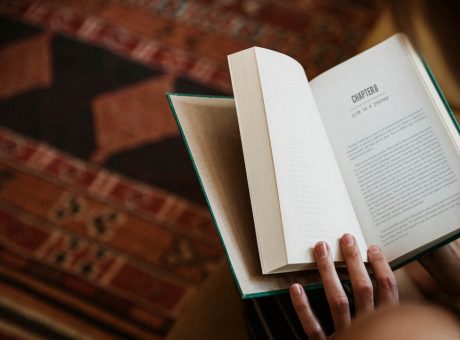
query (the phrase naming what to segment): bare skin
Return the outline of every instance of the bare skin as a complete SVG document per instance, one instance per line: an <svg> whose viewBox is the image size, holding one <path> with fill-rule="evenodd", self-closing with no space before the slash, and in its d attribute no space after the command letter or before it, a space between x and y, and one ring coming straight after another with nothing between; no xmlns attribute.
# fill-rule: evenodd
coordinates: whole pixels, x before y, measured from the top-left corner
<svg viewBox="0 0 460 340"><path fill-rule="evenodd" d="M344 234L341 239L341 250L350 275L351 283L355 299L356 313L358 317L374 311L376 302L380 305L397 305L399 301L398 291L395 277L388 263L379 247L371 246L368 251L368 258L373 270L377 284L377 301L374 301L374 288L366 270L355 240L351 234ZM344 332L352 323L349 307L349 302L338 277L330 252L329 247L325 242L320 242L315 245L314 254L322 281L333 320L336 333ZM291 300L304 330L310 339L328 339L309 304L307 296L301 285L295 284L290 287Z"/></svg>
<svg viewBox="0 0 460 340"><path fill-rule="evenodd" d="M334 340L385 340L389 339L394 340L405 340L409 339L426 340L440 339L447 340L456 340L460 339L460 324L454 315L438 307L428 305L414 304L407 304L398 306L388 306L378 309L374 312L357 318L344 332L338 333Z"/></svg>
<svg viewBox="0 0 460 340"><path fill-rule="evenodd" d="M315 259L320 273L335 328L334 339L390 339L394 340L411 338L424 339L441 338L450 340L460 338L460 326L455 316L439 308L417 305L399 306L399 296L395 277L382 252L376 245L368 248L368 260L373 270L376 283L376 294L357 247L355 239L350 234L344 234L341 239L341 249L350 277L356 308L356 321L352 321L349 309L349 302L340 282L331 257L328 245L322 241L316 244L314 250ZM456 301L460 301L460 243L451 243L420 259L420 261L444 290ZM307 296L301 285L295 284L290 287L291 300L304 330L310 339L324 339L328 338L310 306Z"/></svg>
<svg viewBox="0 0 460 340"><path fill-rule="evenodd" d="M460 310L460 240L456 240L420 258L419 261L422 264L439 286L454 302Z"/></svg>

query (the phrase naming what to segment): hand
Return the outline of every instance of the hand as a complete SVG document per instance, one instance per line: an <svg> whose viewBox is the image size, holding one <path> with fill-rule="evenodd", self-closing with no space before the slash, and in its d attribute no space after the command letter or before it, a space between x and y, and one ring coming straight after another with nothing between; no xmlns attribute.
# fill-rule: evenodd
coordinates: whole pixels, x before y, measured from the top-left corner
<svg viewBox="0 0 460 340"><path fill-rule="evenodd" d="M457 306L460 307L460 240L456 240L420 258L419 261L448 296L456 302Z"/></svg>
<svg viewBox="0 0 460 340"><path fill-rule="evenodd" d="M336 333L343 331L351 324L351 318L348 300L335 269L328 245L324 242L320 242L315 245L314 252L315 258L323 284L326 296L333 320ZM341 249L350 277L355 303L357 316L374 311L374 291L372 283L363 263L356 241L353 236L346 234L341 238ZM399 303L398 291L395 277L379 247L371 246L368 250L368 258L374 273L377 284L377 296L379 304L390 304L394 305ZM290 287L291 300L304 330L310 339L327 339L326 335L310 306L305 292L300 284L295 284Z"/></svg>

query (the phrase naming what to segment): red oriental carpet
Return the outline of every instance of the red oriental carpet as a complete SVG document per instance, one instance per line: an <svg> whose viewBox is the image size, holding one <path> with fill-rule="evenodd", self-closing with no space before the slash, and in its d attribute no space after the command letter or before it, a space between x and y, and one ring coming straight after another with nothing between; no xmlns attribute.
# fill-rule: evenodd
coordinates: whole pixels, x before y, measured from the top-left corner
<svg viewBox="0 0 460 340"><path fill-rule="evenodd" d="M302 0L283 2L272 0L64 0L60 1L0 0L0 338L30 339L35 338L65 339L82 338L163 338L180 314L183 307L221 259L223 253L190 162L165 99L166 91L208 94L231 94L225 55L255 45L276 49L302 61L310 78L350 56L379 13L382 1Z"/></svg>

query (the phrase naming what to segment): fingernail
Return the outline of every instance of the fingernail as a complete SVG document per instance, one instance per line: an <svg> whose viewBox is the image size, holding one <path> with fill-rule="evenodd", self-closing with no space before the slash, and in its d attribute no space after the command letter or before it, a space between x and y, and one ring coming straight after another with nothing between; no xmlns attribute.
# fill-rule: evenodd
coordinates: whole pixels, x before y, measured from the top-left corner
<svg viewBox="0 0 460 340"><path fill-rule="evenodd" d="M350 246L354 244L355 243L354 240L353 236L349 234L344 234L342 237L342 245L346 246Z"/></svg>
<svg viewBox="0 0 460 340"><path fill-rule="evenodd" d="M296 296L300 296L302 293L303 288L302 288L300 284L293 284L290 288L291 295Z"/></svg>
<svg viewBox="0 0 460 340"><path fill-rule="evenodd" d="M368 253L371 254L376 254L380 252L381 251L379 247L375 245L371 245L368 250Z"/></svg>
<svg viewBox="0 0 460 340"><path fill-rule="evenodd" d="M328 254L327 245L325 242L318 242L315 246L315 253L317 257L323 257L327 255Z"/></svg>

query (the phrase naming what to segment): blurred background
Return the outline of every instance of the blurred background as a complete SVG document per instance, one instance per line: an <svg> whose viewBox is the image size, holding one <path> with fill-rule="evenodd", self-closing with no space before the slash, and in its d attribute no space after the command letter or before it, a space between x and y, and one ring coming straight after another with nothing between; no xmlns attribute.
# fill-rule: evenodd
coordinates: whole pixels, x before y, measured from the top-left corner
<svg viewBox="0 0 460 340"><path fill-rule="evenodd" d="M39 338L65 339L70 338L211 338L223 332L234 337L245 337L239 302L215 231L197 180L167 103L165 92L231 95L226 55L254 45L274 49L292 56L303 64L310 78L399 31L406 32L427 59L456 114L460 105L459 75L459 40L454 25L459 6L453 1L309 0L276 1L272 0L0 0L0 338L32 339ZM200 337L197 328L207 334Z"/></svg>

